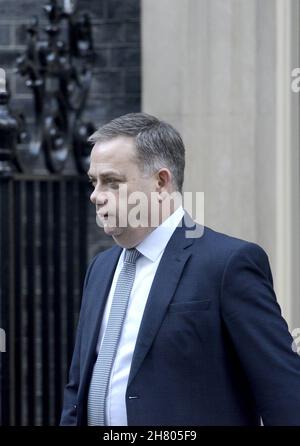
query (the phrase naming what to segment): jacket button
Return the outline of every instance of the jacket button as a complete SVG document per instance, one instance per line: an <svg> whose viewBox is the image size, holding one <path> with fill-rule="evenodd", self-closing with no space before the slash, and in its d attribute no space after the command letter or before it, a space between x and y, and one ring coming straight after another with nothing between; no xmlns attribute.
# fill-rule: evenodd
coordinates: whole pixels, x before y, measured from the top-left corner
<svg viewBox="0 0 300 446"><path fill-rule="evenodd" d="M132 395L134 396L128 396L129 401L130 400L137 399L141 398L137 395Z"/></svg>
<svg viewBox="0 0 300 446"><path fill-rule="evenodd" d="M77 409L77 405L73 405L73 408L76 409Z"/></svg>

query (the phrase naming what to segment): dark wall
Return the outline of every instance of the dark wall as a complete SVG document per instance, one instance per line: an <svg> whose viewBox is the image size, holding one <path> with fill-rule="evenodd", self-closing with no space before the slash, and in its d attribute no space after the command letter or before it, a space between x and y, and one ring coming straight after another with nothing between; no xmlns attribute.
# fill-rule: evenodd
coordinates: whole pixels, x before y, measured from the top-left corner
<svg viewBox="0 0 300 446"><path fill-rule="evenodd" d="M96 52L94 76L87 114L95 123L100 124L124 113L140 110L140 0L77 0L78 9L89 13L92 19L95 48ZM45 0L0 0L0 66L6 70L11 82L11 87L13 103L18 105L31 104L31 98L30 93L23 80L12 72L17 55L25 48L26 36L25 28L33 15L37 15L42 23L46 23L42 6L48 2Z"/></svg>
<svg viewBox="0 0 300 446"><path fill-rule="evenodd" d="M84 12L88 12L92 19L94 43L96 53L93 78L89 100L83 118L93 121L96 126L100 125L118 116L126 113L140 111L141 103L140 88L141 84L140 67L140 0L77 0L78 10ZM27 119L32 120L32 97L30 91L26 86L23 78L13 72L16 58L25 49L26 37L26 27L33 15L38 16L41 24L46 24L46 18L42 7L48 0L0 0L0 67L4 68L9 79L11 94L11 104L14 109L25 111ZM97 252L111 245L111 239L103 235L103 231L96 227L94 211L90 204L90 221L88 230L89 244L89 260ZM63 5L63 0L57 2Z"/></svg>
<svg viewBox="0 0 300 446"><path fill-rule="evenodd" d="M140 0L78 0L79 7L90 12L93 20L94 41L97 54L96 62L95 75L93 80L91 100L89 109L90 117L100 123L126 113L140 110Z"/></svg>

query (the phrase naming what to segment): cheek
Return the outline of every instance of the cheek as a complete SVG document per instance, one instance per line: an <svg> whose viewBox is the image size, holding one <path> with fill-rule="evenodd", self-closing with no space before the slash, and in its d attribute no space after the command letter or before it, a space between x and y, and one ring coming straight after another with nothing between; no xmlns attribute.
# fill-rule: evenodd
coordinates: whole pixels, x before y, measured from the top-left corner
<svg viewBox="0 0 300 446"><path fill-rule="evenodd" d="M148 178L147 180L142 180L137 183L136 190L140 191L143 195L147 197L148 200L151 200L151 193L155 192L156 190L156 182L153 180L151 181L150 182Z"/></svg>
<svg viewBox="0 0 300 446"><path fill-rule="evenodd" d="M155 182L149 182L149 180L137 179L132 182L127 184L127 193L121 192L122 193L116 192L115 195L116 203L116 207L120 212L122 207L125 212L127 207L127 211L138 205L138 206L147 207L149 210L151 207L151 199L155 201L155 196L151 196L151 193L155 192Z"/></svg>

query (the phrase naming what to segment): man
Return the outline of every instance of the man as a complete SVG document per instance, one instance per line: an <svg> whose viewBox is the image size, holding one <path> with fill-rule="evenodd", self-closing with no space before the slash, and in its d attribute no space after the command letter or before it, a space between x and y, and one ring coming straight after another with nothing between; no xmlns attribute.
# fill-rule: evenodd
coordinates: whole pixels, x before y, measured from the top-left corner
<svg viewBox="0 0 300 446"><path fill-rule="evenodd" d="M91 198L106 233L112 236L117 245L95 257L87 270L75 348L66 389L61 425L260 425L261 419L265 425L300 425L300 358L291 348L293 340L283 319L273 290L272 277L267 256L258 245L224 235L193 223L195 232L186 230L191 227L190 218L181 207L169 198L173 192L181 192L184 174L184 145L178 132L169 125L147 114L138 113L123 116L108 123L93 134L90 139L93 144L89 175L94 188ZM145 198L137 214L134 208L135 194ZM172 201L173 205L167 215L163 208ZM136 225L137 215L145 224ZM157 225L150 225L153 218Z"/></svg>

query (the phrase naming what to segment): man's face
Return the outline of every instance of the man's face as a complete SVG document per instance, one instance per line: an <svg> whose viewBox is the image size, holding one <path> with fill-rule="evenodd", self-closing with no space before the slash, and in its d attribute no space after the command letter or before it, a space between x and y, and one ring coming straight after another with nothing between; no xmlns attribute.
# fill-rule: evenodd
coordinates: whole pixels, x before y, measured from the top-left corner
<svg viewBox="0 0 300 446"><path fill-rule="evenodd" d="M148 175L142 172L139 167L136 160L136 150L133 138L120 136L108 141L96 143L92 150L91 155L90 168L88 173L94 188L90 198L93 204L95 204L97 216L104 228L105 233L112 236L119 245L129 248L139 243L152 229L149 224L142 227L130 227L130 218L128 222L128 215L130 211L136 204L128 204L128 199L132 193L141 192L143 197L147 197L147 204L143 205L148 207L148 214L150 219L150 212L151 192L156 192L158 188L158 184L155 175Z"/></svg>

